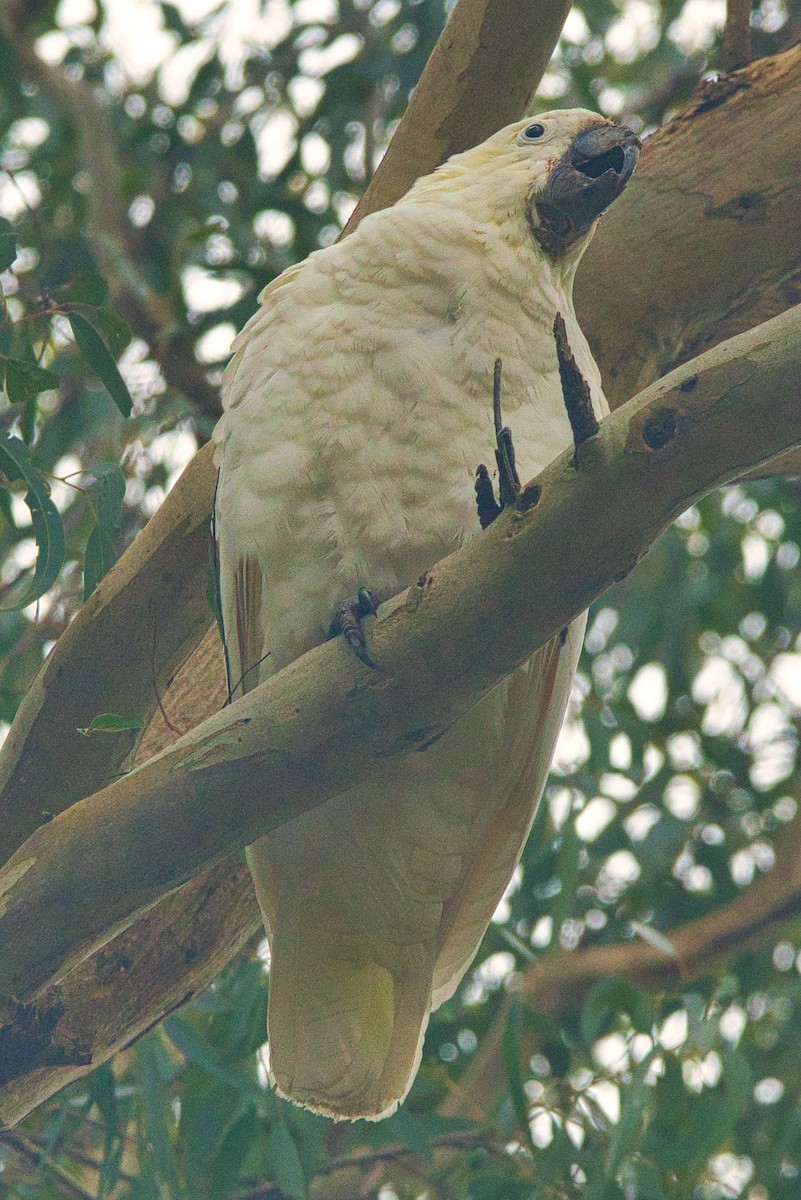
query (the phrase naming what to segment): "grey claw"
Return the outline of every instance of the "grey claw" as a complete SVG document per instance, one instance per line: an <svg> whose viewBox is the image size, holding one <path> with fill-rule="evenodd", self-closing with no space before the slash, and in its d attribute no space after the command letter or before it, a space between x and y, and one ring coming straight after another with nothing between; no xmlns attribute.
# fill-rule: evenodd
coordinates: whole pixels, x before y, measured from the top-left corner
<svg viewBox="0 0 801 1200"><path fill-rule="evenodd" d="M329 637L332 638L342 634L355 655L364 665L374 670L381 670L380 666L372 659L366 647L366 640L362 624L363 617L376 614L380 603L376 595L367 588L360 588L356 596L343 601L336 609L329 628Z"/></svg>

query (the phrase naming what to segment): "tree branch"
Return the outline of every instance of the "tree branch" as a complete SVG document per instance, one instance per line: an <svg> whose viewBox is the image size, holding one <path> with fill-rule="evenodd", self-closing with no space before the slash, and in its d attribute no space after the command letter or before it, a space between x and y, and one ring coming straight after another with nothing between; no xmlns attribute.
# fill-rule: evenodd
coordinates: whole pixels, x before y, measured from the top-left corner
<svg viewBox="0 0 801 1200"><path fill-rule="evenodd" d="M727 0L726 16L722 52L722 63L724 72L732 72L745 66L752 57L752 42L750 22L752 4L750 0Z"/></svg>
<svg viewBox="0 0 801 1200"><path fill-rule="evenodd" d="M702 83L694 103L645 143L637 171L624 193L604 216L577 273L575 292L577 315L600 367L609 404L613 409L663 374L712 346L801 301L801 139L787 137L787 130L801 125L801 44L781 54L755 62L731 79Z"/></svg>
<svg viewBox="0 0 801 1200"><path fill-rule="evenodd" d="M649 389L604 422L576 464L572 448L552 463L486 533L435 566L405 593L384 605L371 630L371 649L384 670L367 673L339 641L319 646L147 763L40 827L0 871L0 992L26 1001L65 974L159 899L222 857L365 778L389 757L425 751L426 746L634 565L677 514L706 492L801 441L797 380L801 371L801 305L789 312L713 350Z"/></svg>
<svg viewBox="0 0 801 1200"><path fill-rule="evenodd" d="M368 193L361 199L344 230L350 233L365 214L393 205L421 175L431 172L447 158L480 143L504 125L522 117L549 63L570 8L570 0L540 0L535 4L520 5L519 0L462 0L453 10L411 98L406 114L375 174Z"/></svg>

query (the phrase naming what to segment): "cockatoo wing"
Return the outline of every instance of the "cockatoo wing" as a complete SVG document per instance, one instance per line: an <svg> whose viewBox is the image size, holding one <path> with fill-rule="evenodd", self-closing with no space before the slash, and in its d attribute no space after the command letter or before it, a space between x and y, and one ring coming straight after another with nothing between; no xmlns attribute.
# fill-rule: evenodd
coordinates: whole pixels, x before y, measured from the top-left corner
<svg viewBox="0 0 801 1200"><path fill-rule="evenodd" d="M437 961L432 986L432 1011L453 994L475 955L522 852L547 778L555 745L562 724L583 640L586 616L582 615L559 637L546 644L501 686L496 706L499 764L496 788L478 813L470 834L473 851L460 880L460 886L444 905ZM494 696L483 703L488 709Z"/></svg>

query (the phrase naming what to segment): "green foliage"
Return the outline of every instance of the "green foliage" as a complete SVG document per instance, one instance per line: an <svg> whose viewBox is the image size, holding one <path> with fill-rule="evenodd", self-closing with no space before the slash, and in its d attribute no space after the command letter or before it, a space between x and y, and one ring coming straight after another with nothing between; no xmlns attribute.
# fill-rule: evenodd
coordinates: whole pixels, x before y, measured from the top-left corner
<svg viewBox="0 0 801 1200"><path fill-rule="evenodd" d="M791 483L729 488L686 514L638 569L593 611L576 696L555 771L516 879L460 992L431 1019L421 1070L403 1110L380 1125L337 1125L279 1101L266 1084L264 1038L269 971L253 950L161 1026L30 1116L15 1135L0 1135L0 1193L37 1200L64 1194L129 1200L261 1200L348 1195L459 1200L711 1200L726 1196L794 1200L800 1187L801 937L795 927L697 978L649 989L614 974L559 986L558 962L582 950L645 943L672 962L671 932L736 900L769 866L796 808L801 612L801 492ZM153 41L166 32L165 69L134 72L101 4L27 4L22 29L0 39L0 540L0 718L9 721L46 651L160 501L217 416L216 392L231 333L252 313L258 291L288 265L333 239L366 183L443 24L441 0L370 0L270 5L269 48L261 32L238 38L230 4L154 4ZM681 0L635 5L616 0L590 0L576 9L534 107L581 104L624 119L646 133L681 105L717 54L718 34L683 40ZM776 51L799 20L797 0L786 9L766 3L754 9L757 51ZM499 1088L476 1101L470 1065L492 1039L498 1042ZM132 714L99 713L82 733L102 739L139 726ZM507 1001L510 984L533 967L548 977L532 1005ZM74 85L73 100L47 84L48 70ZM47 67L33 78L29 56L37 44Z"/></svg>

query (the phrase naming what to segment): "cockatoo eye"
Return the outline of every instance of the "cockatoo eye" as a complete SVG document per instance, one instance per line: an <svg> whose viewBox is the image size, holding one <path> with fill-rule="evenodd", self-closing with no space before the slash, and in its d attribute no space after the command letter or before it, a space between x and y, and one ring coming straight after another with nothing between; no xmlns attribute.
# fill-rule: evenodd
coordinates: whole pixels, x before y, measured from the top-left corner
<svg viewBox="0 0 801 1200"><path fill-rule="evenodd" d="M541 138L546 132L544 124L539 123L535 123L527 127L523 132L523 138L527 141L532 141Z"/></svg>

